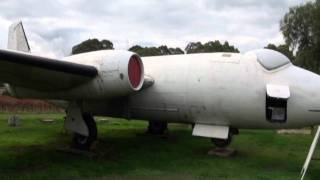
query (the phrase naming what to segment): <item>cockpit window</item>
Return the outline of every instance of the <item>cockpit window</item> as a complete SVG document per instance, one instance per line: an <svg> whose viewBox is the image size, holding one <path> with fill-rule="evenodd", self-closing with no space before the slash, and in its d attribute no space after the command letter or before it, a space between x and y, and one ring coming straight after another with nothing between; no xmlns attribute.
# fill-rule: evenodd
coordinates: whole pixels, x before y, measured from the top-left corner
<svg viewBox="0 0 320 180"><path fill-rule="evenodd" d="M283 66L287 64L291 63L289 59L284 55L276 51L267 49L260 49L262 50L257 50L253 52L256 54L258 62L266 69L269 70L273 70Z"/></svg>

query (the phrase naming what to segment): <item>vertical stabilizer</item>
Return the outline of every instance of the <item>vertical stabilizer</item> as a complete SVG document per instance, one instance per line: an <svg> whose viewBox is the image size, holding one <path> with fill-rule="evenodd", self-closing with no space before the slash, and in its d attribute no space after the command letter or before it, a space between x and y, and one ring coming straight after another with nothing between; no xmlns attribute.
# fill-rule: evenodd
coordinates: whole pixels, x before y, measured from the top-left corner
<svg viewBox="0 0 320 180"><path fill-rule="evenodd" d="M21 51L26 52L30 52L30 48L25 33L22 23L23 22L19 22L12 24L9 28L8 40L8 44L7 48L13 50Z"/></svg>

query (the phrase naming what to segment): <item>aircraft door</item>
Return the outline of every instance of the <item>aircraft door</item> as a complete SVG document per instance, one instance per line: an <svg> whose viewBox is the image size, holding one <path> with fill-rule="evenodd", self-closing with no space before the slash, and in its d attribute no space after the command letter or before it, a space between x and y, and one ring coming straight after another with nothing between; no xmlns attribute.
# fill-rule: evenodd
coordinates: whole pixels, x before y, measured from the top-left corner
<svg viewBox="0 0 320 180"><path fill-rule="evenodd" d="M266 98L266 118L269 122L276 123L285 123L287 119L287 101L290 96L290 91L288 86L277 85L267 84L266 89L267 89Z"/></svg>

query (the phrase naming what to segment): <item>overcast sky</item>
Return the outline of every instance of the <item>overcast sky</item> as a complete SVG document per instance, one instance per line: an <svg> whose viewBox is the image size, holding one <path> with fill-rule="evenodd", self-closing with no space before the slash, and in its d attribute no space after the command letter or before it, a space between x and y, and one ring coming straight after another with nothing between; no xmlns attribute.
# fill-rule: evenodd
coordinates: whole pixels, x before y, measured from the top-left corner
<svg viewBox="0 0 320 180"><path fill-rule="evenodd" d="M228 41L239 48L241 52L263 47L270 43L279 44L284 41L279 30L279 21L290 7L306 2L308 0L266 0L260 1L254 0L138 0L18 0L0 0L0 48L6 48L8 27L12 23L22 19L33 53L54 57L60 57L70 54L72 46L89 38L108 39L112 41L116 49L127 49L133 45L152 46L167 45L171 47L179 47L184 49L188 42L197 41L206 42L212 40Z"/></svg>

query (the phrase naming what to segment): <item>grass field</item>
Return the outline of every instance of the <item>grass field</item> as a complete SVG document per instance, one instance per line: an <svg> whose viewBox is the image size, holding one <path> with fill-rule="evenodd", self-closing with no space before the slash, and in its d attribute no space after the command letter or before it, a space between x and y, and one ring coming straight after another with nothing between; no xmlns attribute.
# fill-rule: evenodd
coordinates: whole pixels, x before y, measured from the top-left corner
<svg viewBox="0 0 320 180"><path fill-rule="evenodd" d="M212 146L209 139L191 136L191 128L185 125L169 125L170 131L170 137L166 139L160 137L136 135L145 131L147 124L142 121L131 121L108 119L98 122L99 140L95 146L95 156L76 155L56 150L66 146L70 143L71 135L64 132L63 127L62 114L19 115L23 124L19 127L8 127L7 122L8 114L0 114L0 179L122 179L230 179L298 179L301 168L313 137L309 135L280 135L271 130L264 131L250 130L240 130L240 135L236 136L231 146L239 151L236 157L228 158L216 157L205 154ZM307 175L306 179L320 179L320 161L313 161ZM52 124L40 122L44 118L56 119Z"/></svg>

